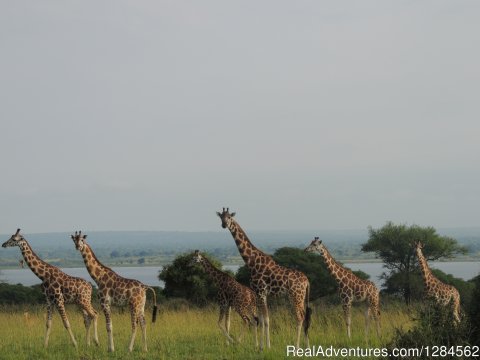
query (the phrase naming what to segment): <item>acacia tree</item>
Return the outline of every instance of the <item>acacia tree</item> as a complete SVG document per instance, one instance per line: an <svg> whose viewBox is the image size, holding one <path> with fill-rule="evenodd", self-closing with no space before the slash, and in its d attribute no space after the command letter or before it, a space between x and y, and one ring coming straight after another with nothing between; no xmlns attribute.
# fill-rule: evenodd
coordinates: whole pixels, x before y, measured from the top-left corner
<svg viewBox="0 0 480 360"><path fill-rule="evenodd" d="M423 253L428 262L442 258L451 258L458 253L466 253L467 249L459 245L455 239L448 237L439 235L433 227L421 227L417 225L408 226L404 224L398 225L388 221L382 228L378 229L368 228L369 232L369 238L367 242L362 245L362 251L369 252L375 252L376 256L382 259L385 267L389 273L383 273L382 277L386 280L387 291L394 292L402 294L406 303L409 304L414 294L417 296L422 287L418 285L419 279L419 270L413 243L418 240L424 244Z"/></svg>

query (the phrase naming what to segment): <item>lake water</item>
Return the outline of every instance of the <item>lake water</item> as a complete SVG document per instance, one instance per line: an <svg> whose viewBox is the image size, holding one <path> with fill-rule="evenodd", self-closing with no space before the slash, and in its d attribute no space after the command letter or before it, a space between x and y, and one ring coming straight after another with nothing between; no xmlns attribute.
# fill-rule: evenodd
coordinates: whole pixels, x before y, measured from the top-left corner
<svg viewBox="0 0 480 360"><path fill-rule="evenodd" d="M480 274L480 262L431 262L430 266L441 270L446 273L465 280L468 280ZM153 286L163 286L163 282L158 279L158 275L162 267L112 267L112 269L125 278L137 279L145 284ZM8 269L0 270L0 280L13 284L21 284L27 286L41 283L29 268L24 269ZM379 286L381 285L380 276L385 270L382 263L366 263L344 262L351 270L360 270L370 275L370 279ZM87 268L62 268L62 271L70 275L87 279L93 283L86 269ZM240 267L237 265L227 265L223 267L234 272Z"/></svg>

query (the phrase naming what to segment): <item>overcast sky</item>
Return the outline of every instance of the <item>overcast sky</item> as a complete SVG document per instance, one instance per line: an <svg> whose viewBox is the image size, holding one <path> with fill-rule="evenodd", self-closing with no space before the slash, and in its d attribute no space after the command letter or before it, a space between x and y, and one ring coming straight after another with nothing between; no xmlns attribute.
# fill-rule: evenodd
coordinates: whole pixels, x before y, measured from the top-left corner
<svg viewBox="0 0 480 360"><path fill-rule="evenodd" d="M18 1L0 1L0 234L11 234L19 226L27 233L85 230L222 230L215 212L228 205L246 230L362 229L383 226L386 221L442 227L479 226L480 184L480 1L311 1Z"/></svg>

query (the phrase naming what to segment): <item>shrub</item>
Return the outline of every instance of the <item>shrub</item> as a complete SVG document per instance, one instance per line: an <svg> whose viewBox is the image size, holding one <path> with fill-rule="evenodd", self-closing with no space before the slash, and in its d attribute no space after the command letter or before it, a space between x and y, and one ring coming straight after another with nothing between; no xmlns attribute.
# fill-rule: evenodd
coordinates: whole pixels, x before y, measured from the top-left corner
<svg viewBox="0 0 480 360"><path fill-rule="evenodd" d="M0 304L4 305L13 304L36 304L45 303L45 297L42 290L40 285L36 285L27 287L20 284L14 285L9 284L5 283L0 283Z"/></svg>
<svg viewBox="0 0 480 360"><path fill-rule="evenodd" d="M172 264L166 265L160 272L158 278L164 282L164 293L167 298L184 298L197 305L204 306L210 301L215 301L218 290L213 282L204 271L200 264L192 264L193 253L188 253L175 258ZM204 254L216 267L221 268L219 261L206 254Z"/></svg>
<svg viewBox="0 0 480 360"><path fill-rule="evenodd" d="M476 301L472 301L469 310L469 314L471 319L471 323L472 323L474 327L471 336L471 340L472 344L480 344L480 301L478 301L480 297L480 274L473 279L473 283L475 286L473 293L472 298L478 300Z"/></svg>
<svg viewBox="0 0 480 360"><path fill-rule="evenodd" d="M463 317L460 323L456 324L453 314L452 308L443 306L433 302L429 302L427 306L423 306L416 321L416 325L412 329L405 331L401 329L397 329L392 341L387 347L408 349L415 348L420 349L426 346L432 347L437 346L444 346L448 349L458 346L464 346L471 345L470 341L471 329L470 323L467 317ZM402 359L437 359L433 353L424 351L421 356L409 357L402 357ZM441 359L458 359L456 355L446 353Z"/></svg>

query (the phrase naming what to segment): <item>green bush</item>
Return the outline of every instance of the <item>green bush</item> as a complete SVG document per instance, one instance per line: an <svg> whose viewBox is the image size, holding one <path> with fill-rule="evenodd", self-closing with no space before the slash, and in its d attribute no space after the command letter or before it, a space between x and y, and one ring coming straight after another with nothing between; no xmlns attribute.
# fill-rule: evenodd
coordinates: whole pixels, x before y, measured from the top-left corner
<svg viewBox="0 0 480 360"><path fill-rule="evenodd" d="M473 345L470 341L471 331L472 329L468 317L463 317L460 323L456 324L453 314L452 307L446 307L433 302L428 302L427 306L422 306L416 324L412 329L405 331L401 329L397 329L392 341L387 347L392 348L412 349L413 348L420 349L427 346L431 348L437 346L443 346L447 349L456 348L456 346L464 346ZM421 356L409 357L403 357L400 359L438 359L431 350L428 354L425 350ZM457 359L462 358L455 355L446 353L440 358L445 359Z"/></svg>
<svg viewBox="0 0 480 360"><path fill-rule="evenodd" d="M200 264L192 264L193 252L175 257L173 263L165 266L160 272L158 277L165 283L163 294L168 298L183 298L199 306L205 306L208 302L216 300L218 290L213 282L205 272ZM207 254L204 254L215 266L221 269L221 263Z"/></svg>
<svg viewBox="0 0 480 360"><path fill-rule="evenodd" d="M480 301L477 299L480 299L480 275L477 275L472 281L475 287L472 293L472 299L476 299L476 301L472 301L468 312L470 316L471 322L474 327L471 336L471 340L472 344L480 344Z"/></svg>
<svg viewBox="0 0 480 360"><path fill-rule="evenodd" d="M28 287L21 285L22 284L13 285L5 283L0 283L0 304L4 305L21 304L36 304L45 303L45 297L42 289L40 285L36 285Z"/></svg>

